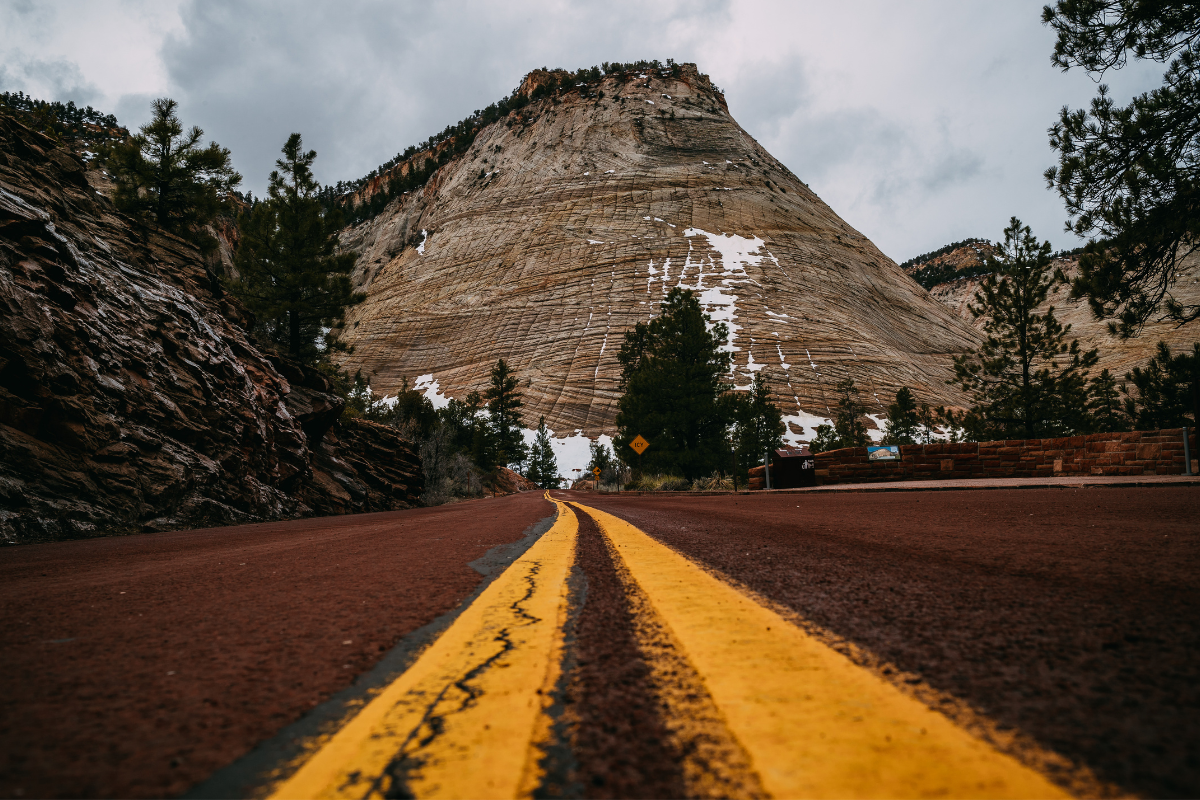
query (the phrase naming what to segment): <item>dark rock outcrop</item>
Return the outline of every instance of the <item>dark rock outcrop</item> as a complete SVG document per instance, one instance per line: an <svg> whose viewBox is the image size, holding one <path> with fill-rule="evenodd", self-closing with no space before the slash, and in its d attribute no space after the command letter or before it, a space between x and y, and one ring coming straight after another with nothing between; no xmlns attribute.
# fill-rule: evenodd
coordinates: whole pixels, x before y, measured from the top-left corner
<svg viewBox="0 0 1200 800"><path fill-rule="evenodd" d="M107 533L209 526L323 513L381 510L411 505L419 492L419 462L394 431L363 423L339 423L343 402L319 373L262 355L244 331L249 319L233 299L217 295L199 253L187 241L146 228L123 216L89 184L82 161L8 117L0 116L0 539L11 542L42 541Z"/></svg>

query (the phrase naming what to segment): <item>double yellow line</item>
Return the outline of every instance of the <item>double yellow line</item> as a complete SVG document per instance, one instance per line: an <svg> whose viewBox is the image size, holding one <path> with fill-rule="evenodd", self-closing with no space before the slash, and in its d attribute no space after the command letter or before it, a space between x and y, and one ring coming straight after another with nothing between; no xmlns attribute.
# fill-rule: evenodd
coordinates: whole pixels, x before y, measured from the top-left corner
<svg viewBox="0 0 1200 800"><path fill-rule="evenodd" d="M636 583L651 607L639 613L654 615L699 676L729 736L739 744L764 790L776 797L1064 797L1065 792L1038 773L973 736L760 603L617 517L577 504L597 523L619 568ZM529 797L543 778L541 762L550 734L549 705L560 671L567 606L567 580L575 555L578 521L571 508L556 500L556 524L479 596L412 666L318 748L271 796L281 798L416 796L458 798Z"/></svg>

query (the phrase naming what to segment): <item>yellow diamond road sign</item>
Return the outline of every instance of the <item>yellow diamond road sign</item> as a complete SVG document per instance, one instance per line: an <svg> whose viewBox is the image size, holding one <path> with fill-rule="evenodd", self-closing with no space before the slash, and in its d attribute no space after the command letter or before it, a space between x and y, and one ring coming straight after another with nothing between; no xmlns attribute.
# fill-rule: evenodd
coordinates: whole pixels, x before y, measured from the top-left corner
<svg viewBox="0 0 1200 800"><path fill-rule="evenodd" d="M649 444L640 434L631 441L629 446L633 449L640 455L648 448Z"/></svg>
<svg viewBox="0 0 1200 800"><path fill-rule="evenodd" d="M593 473L598 477L601 473L601 468L597 467L593 469Z"/></svg>

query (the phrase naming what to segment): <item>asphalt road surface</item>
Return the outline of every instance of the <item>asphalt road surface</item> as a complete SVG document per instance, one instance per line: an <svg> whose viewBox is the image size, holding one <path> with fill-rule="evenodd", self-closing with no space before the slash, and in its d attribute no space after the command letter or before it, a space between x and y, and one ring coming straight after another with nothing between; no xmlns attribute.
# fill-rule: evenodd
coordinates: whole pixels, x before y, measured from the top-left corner
<svg viewBox="0 0 1200 800"><path fill-rule="evenodd" d="M556 504L533 493L424 510L23 547L0 551L0 796L568 796L601 797L909 795L990 796L1114 795L1193 796L1200 794L1200 553L1200 488L1160 487L655 498L552 492Z"/></svg>

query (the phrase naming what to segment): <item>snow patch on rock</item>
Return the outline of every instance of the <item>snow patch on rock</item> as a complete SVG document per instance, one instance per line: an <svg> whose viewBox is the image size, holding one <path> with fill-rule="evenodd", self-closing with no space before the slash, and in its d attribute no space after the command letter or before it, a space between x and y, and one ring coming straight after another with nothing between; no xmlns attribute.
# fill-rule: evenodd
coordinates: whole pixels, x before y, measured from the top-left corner
<svg viewBox="0 0 1200 800"><path fill-rule="evenodd" d="M440 392L439 382L435 380L433 374L426 374L418 377L414 385L414 389L421 393L428 399L435 409L439 410L448 406L451 399Z"/></svg>

